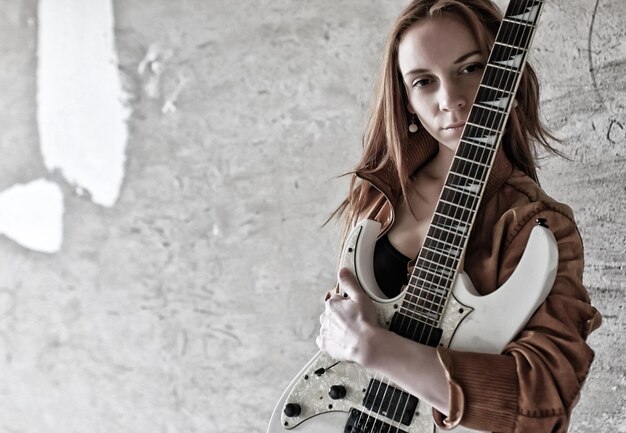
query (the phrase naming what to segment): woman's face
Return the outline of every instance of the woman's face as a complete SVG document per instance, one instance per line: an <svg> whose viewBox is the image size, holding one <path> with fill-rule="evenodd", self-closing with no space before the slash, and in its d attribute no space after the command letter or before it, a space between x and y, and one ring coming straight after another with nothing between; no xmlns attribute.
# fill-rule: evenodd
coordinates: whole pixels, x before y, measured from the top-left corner
<svg viewBox="0 0 626 433"><path fill-rule="evenodd" d="M399 65L409 101L409 110L417 115L423 127L440 143L453 150L457 147L462 131L479 84L487 57L480 51L478 43L469 27L461 20L452 16L444 16L434 19L421 20L406 31L399 43L398 56Z"/></svg>

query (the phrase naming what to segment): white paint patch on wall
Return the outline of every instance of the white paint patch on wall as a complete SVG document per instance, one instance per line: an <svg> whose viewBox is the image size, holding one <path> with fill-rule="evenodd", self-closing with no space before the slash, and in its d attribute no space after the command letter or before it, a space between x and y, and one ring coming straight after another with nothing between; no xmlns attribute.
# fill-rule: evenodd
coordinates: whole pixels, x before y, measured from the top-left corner
<svg viewBox="0 0 626 433"><path fill-rule="evenodd" d="M54 253L59 251L61 247L63 234L63 217L64 209L62 192L57 184L43 179L39 179L26 184L16 184L0 193L0 232L24 247L37 251L47 253Z"/></svg>
<svg viewBox="0 0 626 433"><path fill-rule="evenodd" d="M39 0L38 62L37 85L38 91L37 112L41 149L45 165L50 171L59 170L68 181L77 186L78 192L85 190L89 192L94 203L109 207L113 206L118 198L124 175L125 151L128 135L126 120L131 112L124 103L127 99L122 89L114 41L112 0Z"/></svg>

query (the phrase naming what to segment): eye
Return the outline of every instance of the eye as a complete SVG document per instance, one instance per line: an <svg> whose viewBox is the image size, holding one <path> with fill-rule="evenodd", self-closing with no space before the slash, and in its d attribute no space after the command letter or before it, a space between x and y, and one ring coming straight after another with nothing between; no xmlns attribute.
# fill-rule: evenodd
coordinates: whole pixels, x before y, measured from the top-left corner
<svg viewBox="0 0 626 433"><path fill-rule="evenodd" d="M422 87L426 86L431 83L431 80L427 78L420 78L422 79L417 79L411 82L412 87Z"/></svg>
<svg viewBox="0 0 626 433"><path fill-rule="evenodd" d="M480 72L484 69L484 65L481 63L473 63L466 66L465 67L461 72L465 74L470 74L476 72Z"/></svg>

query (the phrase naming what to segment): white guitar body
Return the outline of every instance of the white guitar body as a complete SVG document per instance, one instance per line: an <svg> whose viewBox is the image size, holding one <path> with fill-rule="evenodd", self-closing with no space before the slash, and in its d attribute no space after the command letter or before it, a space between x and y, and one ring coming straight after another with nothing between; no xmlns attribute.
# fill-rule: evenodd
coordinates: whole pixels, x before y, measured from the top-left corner
<svg viewBox="0 0 626 433"><path fill-rule="evenodd" d="M466 273L458 273L440 325L443 332L440 344L456 350L498 354L516 336L547 296L555 279L558 262L558 250L552 231L538 224L531 232L525 251L516 269L507 282L496 291L486 296L478 295ZM270 420L267 433L284 433L286 429L300 433L343 433L351 410L356 409L380 420L391 427L387 432L428 433L438 431L433 423L431 408L421 400L410 424L406 425L370 411L363 406L364 393L376 372L369 371L354 363L344 362L338 363L320 351L295 377L284 392L277 404ZM381 325L388 327L393 315L402 301L404 293L393 299L386 298L376 283L373 270L373 253L380 226L376 221L366 220L357 226L351 233L345 245L341 266L351 269L360 284L376 305ZM332 399L329 395L329 389L340 384L346 392L344 397ZM283 410L288 403L297 404L299 410L297 415L287 416ZM462 432L474 432L459 426L455 431ZM375 430L363 430L363 433L369 433Z"/></svg>

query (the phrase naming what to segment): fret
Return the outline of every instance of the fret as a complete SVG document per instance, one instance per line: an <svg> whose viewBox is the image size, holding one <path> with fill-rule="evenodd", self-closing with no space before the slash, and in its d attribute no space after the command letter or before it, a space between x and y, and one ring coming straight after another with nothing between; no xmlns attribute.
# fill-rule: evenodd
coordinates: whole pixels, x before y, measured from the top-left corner
<svg viewBox="0 0 626 433"><path fill-rule="evenodd" d="M435 295L443 300L448 296L449 288L452 282L452 279L448 279L445 283L445 285L438 285L430 283L430 281L422 278L419 278L413 275L409 283L410 290L407 290L404 298L405 300L411 297L410 299L431 295L431 300ZM410 303L415 304L411 299Z"/></svg>
<svg viewBox="0 0 626 433"><path fill-rule="evenodd" d="M487 110L496 113L505 115L507 112L503 110L496 108L497 107L483 105L477 102L474 103L474 108L479 108L482 110Z"/></svg>
<svg viewBox="0 0 626 433"><path fill-rule="evenodd" d="M521 65L523 64L525 57L523 53L518 54L509 56L509 60L503 60L495 62L494 63L509 67L509 68L520 71L521 69Z"/></svg>
<svg viewBox="0 0 626 433"><path fill-rule="evenodd" d="M417 267L421 270L423 269L434 275L448 278L454 275L454 270L440 265L431 261L430 264L422 265Z"/></svg>
<svg viewBox="0 0 626 433"><path fill-rule="evenodd" d="M440 286L441 281L443 281L445 287L445 282L450 279L451 275L442 275L435 272L431 269L427 268L418 268L417 273L412 275L411 278L416 278L425 282L428 282L437 286ZM431 275L431 277L422 274L422 273Z"/></svg>
<svg viewBox="0 0 626 433"><path fill-rule="evenodd" d="M443 243L448 246L458 248L462 246L467 238L468 237L461 234L450 232L438 227L431 226L427 235L431 239L436 240Z"/></svg>
<svg viewBox="0 0 626 433"><path fill-rule="evenodd" d="M466 221L463 221L448 215L444 215L437 212L435 212L435 214L437 217L438 218L443 218L451 220L458 223L470 224Z"/></svg>
<svg viewBox="0 0 626 433"><path fill-rule="evenodd" d="M522 21L512 17L508 17L510 18L503 18L503 21L511 22L529 27L533 29L535 29L536 26L535 25L528 22Z"/></svg>
<svg viewBox="0 0 626 433"><path fill-rule="evenodd" d="M454 203L458 205L461 205L468 209L474 207L474 206L480 198L480 197L474 194L463 191L460 191L444 186L441 193L440 198L449 203Z"/></svg>
<svg viewBox="0 0 626 433"><path fill-rule="evenodd" d="M528 12L528 10L539 6L543 3L543 0L526 0L522 1L518 0L513 0L509 2L509 3L505 13L505 17L517 16L522 15Z"/></svg>
<svg viewBox="0 0 626 433"><path fill-rule="evenodd" d="M452 267L453 265L457 265L455 261L447 258L444 260L453 262L449 265L440 262L434 261L420 255L416 261L416 266L421 268L427 266L432 267L433 264L437 267L445 269L445 273L455 273L456 266Z"/></svg>
<svg viewBox="0 0 626 433"><path fill-rule="evenodd" d="M494 62L492 63L490 59L487 64L487 66L494 68L496 68L513 73L519 74L520 70L507 66L504 64L498 64Z"/></svg>
<svg viewBox="0 0 626 433"><path fill-rule="evenodd" d="M467 202L468 199L477 200L475 199L480 199L480 194L476 194L475 192L470 189L465 189L459 188L453 185L444 185L444 186L440 195L444 200L448 202L460 204L461 201ZM485 168L489 165L484 164ZM466 208L468 206L464 205Z"/></svg>
<svg viewBox="0 0 626 433"><path fill-rule="evenodd" d="M469 132L466 136L462 137L461 141L465 142L469 142L473 144L479 144L488 145L484 147L494 148L498 140L499 135L495 134L483 137L471 136L470 137Z"/></svg>
<svg viewBox="0 0 626 433"><path fill-rule="evenodd" d="M488 124L496 128L500 128L505 118L505 114L498 111L490 110L489 111L483 108L476 106L474 106L470 112L467 121L472 124Z"/></svg>
<svg viewBox="0 0 626 433"><path fill-rule="evenodd" d="M454 203L450 203L444 200L440 200L441 205L437 207L438 212L445 215L449 215L455 218L462 220L466 220L472 216L473 210L458 205Z"/></svg>
<svg viewBox="0 0 626 433"><path fill-rule="evenodd" d="M466 238L463 234L448 231L438 227L431 225L428 232L427 236L438 241L443 242L449 246L458 247L462 245Z"/></svg>
<svg viewBox="0 0 626 433"><path fill-rule="evenodd" d="M409 306L413 307L413 310L419 313L426 318L431 319L437 319L437 313L442 310L442 308L445 304L445 297L438 296L437 299L426 299L419 297L411 296L413 295L407 295L403 301L403 305L406 309ZM409 296L417 299L409 299Z"/></svg>
<svg viewBox="0 0 626 433"><path fill-rule="evenodd" d="M443 303L443 299L441 298L437 300L428 300L420 298L414 300L410 300L406 298L403 303L406 309L410 305L414 310L419 312L427 318L436 318L435 314L440 310Z"/></svg>
<svg viewBox="0 0 626 433"><path fill-rule="evenodd" d="M448 179L453 178L459 180L464 180L473 184L478 183L482 185L486 184L483 180L474 178L474 177L464 175L463 173L448 173ZM461 185L461 184L457 182L456 185Z"/></svg>
<svg viewBox="0 0 626 433"><path fill-rule="evenodd" d="M528 47L533 33L530 29L525 26L512 22L503 21L496 37L496 43L502 43L500 44L511 46L515 48Z"/></svg>
<svg viewBox="0 0 626 433"><path fill-rule="evenodd" d="M416 266L420 266L420 260L432 263L439 263L447 268L452 269L456 269L458 265L456 258L422 248L416 262Z"/></svg>
<svg viewBox="0 0 626 433"><path fill-rule="evenodd" d="M483 165L463 160L455 157L453 160L450 170L451 171L458 174L464 174L475 178L484 179L489 169Z"/></svg>
<svg viewBox="0 0 626 433"><path fill-rule="evenodd" d="M512 95L512 93L481 86L480 86L476 95L476 101L484 105L493 106L504 110L507 108Z"/></svg>
<svg viewBox="0 0 626 433"><path fill-rule="evenodd" d="M486 88L487 87L504 90L511 92L520 75L519 71L500 67L496 65L490 65L488 64L485 69L482 81Z"/></svg>
<svg viewBox="0 0 626 433"><path fill-rule="evenodd" d="M499 45L494 45L487 64L492 64L504 66L512 70L519 71L522 63L525 57L525 52L523 49L515 48L515 49Z"/></svg>
<svg viewBox="0 0 626 433"><path fill-rule="evenodd" d="M454 187L449 185L445 185L442 190L442 196L444 200L455 203L459 203L463 202L465 207L470 207L467 206L468 200L480 200L480 194L476 194L471 191L467 191L460 189Z"/></svg>
<svg viewBox="0 0 626 433"><path fill-rule="evenodd" d="M479 130L471 127L466 127L466 135L465 133L461 140L464 142L468 142L472 144L476 144L485 146L487 148L494 149L498 142L499 134L481 135Z"/></svg>
<svg viewBox="0 0 626 433"><path fill-rule="evenodd" d="M417 296L416 293L426 291L433 295L440 296L445 296L448 290L447 290L446 286L441 286L432 284L429 280L424 280L414 275L412 275L408 283L412 290L408 291L406 296L410 295L413 296ZM421 284L423 283L428 283L425 285Z"/></svg>
<svg viewBox="0 0 626 433"><path fill-rule="evenodd" d="M528 51L528 50L522 47L509 44L497 41L493 43L495 44L506 47L506 48L519 50L525 53L529 52Z"/></svg>
<svg viewBox="0 0 626 433"><path fill-rule="evenodd" d="M419 312L408 309L405 307L400 307L400 313L410 318L418 321L424 323L436 326L439 319L439 314L428 311L421 311Z"/></svg>
<svg viewBox="0 0 626 433"><path fill-rule="evenodd" d="M436 209L438 213L442 214L446 214L465 221L469 221L472 216L473 210L469 209L462 208L456 205L440 201Z"/></svg>
<svg viewBox="0 0 626 433"><path fill-rule="evenodd" d="M450 257L458 258L460 255L460 250L456 246L452 248L444 242L440 242L434 238L430 238L426 237L424 244L428 243L428 249L439 252L440 254L444 254Z"/></svg>
<svg viewBox="0 0 626 433"><path fill-rule="evenodd" d="M425 307L429 309L433 309L424 304L428 303L432 305L441 305L445 299L444 296L425 291L420 291L419 294L414 293L407 293L405 296L405 300L409 303L422 307Z"/></svg>
<svg viewBox="0 0 626 433"><path fill-rule="evenodd" d="M448 251L452 254L453 252L458 255L459 249L458 251L459 244L457 243L451 243L439 238L435 237L433 237L427 234L424 240L428 240L433 243L442 244L447 247L448 247Z"/></svg>
<svg viewBox="0 0 626 433"><path fill-rule="evenodd" d="M436 212L434 213L432 223L436 224L439 226L447 226L451 228L456 227L463 227L463 233L466 233L470 225L469 221L463 221L453 217L440 214ZM457 234L461 232L460 230L457 230ZM481 197L475 197L479 199Z"/></svg>
<svg viewBox="0 0 626 433"><path fill-rule="evenodd" d="M481 83L479 86L483 88L493 90L495 91L505 93L503 94L513 95L513 92L509 91L509 90L491 86L484 84Z"/></svg>
<svg viewBox="0 0 626 433"><path fill-rule="evenodd" d="M462 141L459 145L457 151L457 156L472 160L487 165L491 165L492 158L496 151L492 148L488 148L484 146L466 142Z"/></svg>
<svg viewBox="0 0 626 433"><path fill-rule="evenodd" d="M456 269L459 265L459 257L450 255L450 250L447 249L442 251L437 250L437 245L432 245L432 242L431 245L423 245L420 251L420 258L428 257L427 261L432 263L434 261L441 263L445 263L445 267ZM408 288L406 292L419 290L423 288L427 288L431 290L447 290L446 287L441 287L435 286L426 281L418 281L420 280L413 281L413 278L416 274L417 270L417 266L413 270L407 284Z"/></svg>
<svg viewBox="0 0 626 433"><path fill-rule="evenodd" d="M486 130L492 133L491 135L496 134L498 134L500 131L498 129L494 129L489 127L485 125L470 123L471 122L466 122L466 125L469 125L478 128L482 128L480 129Z"/></svg>
<svg viewBox="0 0 626 433"><path fill-rule="evenodd" d="M428 231L428 235L426 235L430 237L457 247L462 244L464 240L464 233L455 232L433 225L431 225Z"/></svg>
<svg viewBox="0 0 626 433"><path fill-rule="evenodd" d="M436 245L430 245L424 244L421 249L441 256L446 256L452 258L457 258L451 255L450 254L450 249L440 248Z"/></svg>
<svg viewBox="0 0 626 433"><path fill-rule="evenodd" d="M484 185L484 182L480 180L460 175L453 173L449 173L446 182L447 185L451 185L461 189L472 191L480 191ZM472 144L474 143L465 142L464 143Z"/></svg>
<svg viewBox="0 0 626 433"><path fill-rule="evenodd" d="M513 18L517 20L536 23L539 15L540 9L542 8L543 2L542 0L536 0L532 1L527 1L521 2L511 1L504 16L507 18Z"/></svg>

